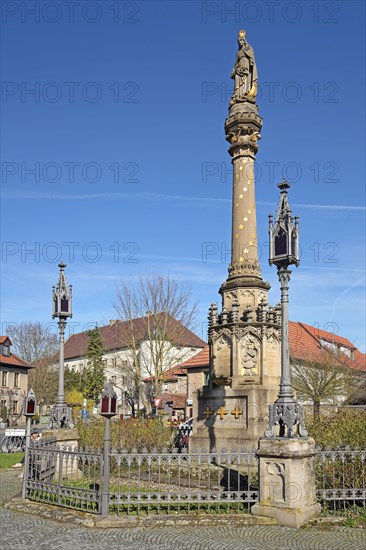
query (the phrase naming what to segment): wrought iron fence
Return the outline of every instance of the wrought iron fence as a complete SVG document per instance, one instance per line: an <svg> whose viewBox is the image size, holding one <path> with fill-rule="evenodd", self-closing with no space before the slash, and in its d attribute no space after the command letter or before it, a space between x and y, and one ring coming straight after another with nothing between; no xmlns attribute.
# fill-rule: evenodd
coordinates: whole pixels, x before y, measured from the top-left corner
<svg viewBox="0 0 366 550"><path fill-rule="evenodd" d="M325 506L334 510L348 507L350 505L366 506L365 466L366 450L352 450L349 448L342 449L318 448L315 461L316 475L316 488L318 500Z"/></svg>
<svg viewBox="0 0 366 550"><path fill-rule="evenodd" d="M258 501L258 460L254 451L228 452L224 450L220 452L158 452L111 453L111 466L109 510L118 514L160 514L197 512L218 513L225 511L236 512L249 511L251 505Z"/></svg>
<svg viewBox="0 0 366 550"><path fill-rule="evenodd" d="M204 513L249 512L252 505L259 500L258 477L258 459L255 451L188 452L148 451L144 448L141 452L113 451L106 467L110 467L110 479L108 489L108 512L113 514L140 515L200 512ZM25 476L25 496L32 500L95 513L101 513L103 468L102 452L89 449L59 448L54 440L41 440L30 445ZM366 450L336 449L318 449L315 458L317 498L323 506L337 510L353 505L366 506L365 468Z"/></svg>
<svg viewBox="0 0 366 550"><path fill-rule="evenodd" d="M103 464L102 454L98 451L68 447L58 448L55 441L42 440L31 445L28 452L27 472L25 474L25 496L31 500L96 513L100 513L101 499L101 484Z"/></svg>

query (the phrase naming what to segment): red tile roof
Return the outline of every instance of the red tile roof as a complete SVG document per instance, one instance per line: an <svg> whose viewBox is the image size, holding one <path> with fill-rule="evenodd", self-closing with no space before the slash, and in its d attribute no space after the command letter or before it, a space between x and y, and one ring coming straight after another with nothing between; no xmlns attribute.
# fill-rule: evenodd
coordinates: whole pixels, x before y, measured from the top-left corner
<svg viewBox="0 0 366 550"><path fill-rule="evenodd" d="M337 359L342 363L351 368L358 370L366 370L366 355L361 353L348 339L330 332L299 322L295 322L289 321L289 338L290 354L293 358L301 360L308 359L321 361L324 357L324 353L333 353L328 348L321 344L321 340L325 341L331 344L338 346L338 352ZM341 347L349 349L353 356L349 357L342 351Z"/></svg>
<svg viewBox="0 0 366 550"><path fill-rule="evenodd" d="M203 348L206 344L204 341L172 317L163 313L135 319L131 321L115 321L106 326L98 327L103 339L105 350L110 351L129 347L129 340L128 335L132 333L138 342L144 340L147 331L148 323L155 321L157 329L161 328L167 335L171 342L178 346ZM87 355L88 338L87 331L70 336L65 345L65 359L69 359Z"/></svg>
<svg viewBox="0 0 366 550"><path fill-rule="evenodd" d="M185 409L186 401L186 394L175 393L171 393L165 392L167 393L162 393L159 397L160 401L158 407L158 409L164 409L164 405L169 402L173 402L173 409Z"/></svg>
<svg viewBox="0 0 366 550"><path fill-rule="evenodd" d="M3 355L3 351L2 344L4 344L7 340L11 346L11 341L9 337L5 336L0 336L0 365L4 365L6 366L13 367L34 368L29 364L20 358L16 355L12 353L8 356Z"/></svg>
<svg viewBox="0 0 366 550"><path fill-rule="evenodd" d="M208 366L209 364L209 345L207 344L204 348L204 349L199 352L189 359L179 365L181 368L188 369L194 367Z"/></svg>
<svg viewBox="0 0 366 550"><path fill-rule="evenodd" d="M179 365L174 366L169 369L168 369L162 373L162 380L166 381L175 380L179 378L179 374L181 376L186 374L185 370ZM143 379L144 382L149 382L153 380L154 380L154 376L150 376Z"/></svg>

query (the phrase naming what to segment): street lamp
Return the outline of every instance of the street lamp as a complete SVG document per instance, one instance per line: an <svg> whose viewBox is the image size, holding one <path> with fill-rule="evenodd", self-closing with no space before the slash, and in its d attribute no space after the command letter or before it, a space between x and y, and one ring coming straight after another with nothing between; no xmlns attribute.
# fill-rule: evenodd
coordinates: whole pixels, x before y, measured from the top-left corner
<svg viewBox="0 0 366 550"><path fill-rule="evenodd" d="M291 272L288 268L289 264L299 266L299 217L293 218L288 200L287 190L291 185L284 179L278 186L281 191L279 205L275 222L273 224L273 217L269 214L269 265L277 265L277 271L281 287L281 373L279 394L275 403L269 406L269 428L265 433L265 437L274 437L274 426L279 425L279 437L295 437L294 429L297 425L298 437L308 437L303 421L302 407L294 398L294 394L291 384L289 354L288 322L289 284Z"/></svg>
<svg viewBox="0 0 366 550"><path fill-rule="evenodd" d="M25 455L23 475L22 490L22 499L26 498L26 483L29 471L29 449L31 433L31 418L35 415L36 411L36 400L35 395L32 388L30 390L24 404L24 409L23 413L27 420L26 429Z"/></svg>
<svg viewBox="0 0 366 550"><path fill-rule="evenodd" d="M117 414L117 395L110 380L106 386L104 391L101 396L101 408L100 415L106 418L104 440L104 462L103 466L104 470L103 475L102 508L102 516L108 516L109 494L110 462L110 419Z"/></svg>
<svg viewBox="0 0 366 550"><path fill-rule="evenodd" d="M55 426L58 428L68 428L72 427L72 422L71 407L66 404L64 393L64 350L65 334L67 318L72 318L72 289L71 285L67 285L66 277L64 272L66 265L62 261L58 266L60 270L57 286L52 288L52 319L58 318L59 336L59 375L58 394L56 403L51 412L51 427Z"/></svg>
<svg viewBox="0 0 366 550"><path fill-rule="evenodd" d="M109 419L117 414L117 395L115 391L111 382L109 381L106 386L104 391L101 397L101 410L100 414L105 417Z"/></svg>

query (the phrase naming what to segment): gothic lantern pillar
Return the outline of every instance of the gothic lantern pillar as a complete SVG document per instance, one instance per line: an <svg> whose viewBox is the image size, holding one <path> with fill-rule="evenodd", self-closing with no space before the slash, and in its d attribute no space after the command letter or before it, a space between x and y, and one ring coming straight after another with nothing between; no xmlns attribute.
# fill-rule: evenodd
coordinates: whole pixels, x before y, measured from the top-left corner
<svg viewBox="0 0 366 550"><path fill-rule="evenodd" d="M100 398L101 407L100 414L106 419L104 437L104 450L103 473L102 507L102 515L107 517L109 506L109 490L110 468L110 419L117 414L117 395L113 388L111 381L109 381L106 386Z"/></svg>
<svg viewBox="0 0 366 550"><path fill-rule="evenodd" d="M72 286L67 284L65 272L66 265L62 261L58 266L60 269L58 284L52 288L52 319L58 318L59 340L59 380L57 401L51 412L51 427L64 428L70 428L72 423L71 413L71 409L66 403L64 393L64 352L65 334L67 319L72 317Z"/></svg>
<svg viewBox="0 0 366 550"><path fill-rule="evenodd" d="M289 351L288 324L289 284L291 272L288 268L290 264L298 266L300 261L299 254L299 220L297 216L293 219L288 199L287 190L291 185L284 179L278 186L281 191L280 200L275 223L271 214L269 216L269 265L277 265L277 271L281 287L281 372L280 385L278 397L274 404L269 406L269 428L266 432L265 437L274 437L274 425L279 425L279 437L294 437L296 426L300 437L307 437L307 432L303 424L302 408L294 398L293 390L291 385Z"/></svg>

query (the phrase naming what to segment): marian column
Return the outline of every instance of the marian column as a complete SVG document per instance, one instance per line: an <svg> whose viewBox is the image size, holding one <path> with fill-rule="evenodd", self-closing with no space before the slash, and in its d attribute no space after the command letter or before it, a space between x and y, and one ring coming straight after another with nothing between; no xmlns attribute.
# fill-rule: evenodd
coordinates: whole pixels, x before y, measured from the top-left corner
<svg viewBox="0 0 366 550"><path fill-rule="evenodd" d="M268 292L270 285L262 279L258 255L258 246L255 189L255 162L262 123L256 100L258 81L257 69L253 49L247 42L245 31L241 30L238 36L238 47L234 68L230 76L234 79L234 89L229 108L229 115L225 122L225 131L233 166L232 223L232 241L231 260L228 270L228 277L219 290L222 297L221 312L216 304L212 304L209 314L210 383L197 392L194 403L195 420L191 440L191 447L237 448L244 446L256 446L258 438L264 434L268 418L268 405L277 395L280 373L280 306L271 307L268 303Z"/></svg>
<svg viewBox="0 0 366 550"><path fill-rule="evenodd" d="M238 37L238 50L233 71L230 76L234 79L234 92L230 102L229 115L225 122L226 139L230 142L229 153L232 157L233 172L231 263L229 267L229 276L220 291L223 296L223 306L228 308L232 306L230 290L242 288L249 288L253 289L251 305L258 305L259 301L265 298L269 285L262 280L258 256L258 249L255 188L255 157L258 150L262 120L259 115L256 100L258 81L257 71L253 49L246 41L246 31L240 30ZM249 305L239 298L244 293L238 293L239 306Z"/></svg>

